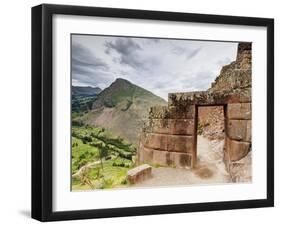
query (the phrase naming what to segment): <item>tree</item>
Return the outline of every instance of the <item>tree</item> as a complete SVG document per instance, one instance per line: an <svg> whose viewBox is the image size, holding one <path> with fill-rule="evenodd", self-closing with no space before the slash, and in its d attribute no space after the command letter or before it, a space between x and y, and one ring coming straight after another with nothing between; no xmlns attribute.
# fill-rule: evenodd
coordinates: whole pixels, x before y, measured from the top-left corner
<svg viewBox="0 0 281 226"><path fill-rule="evenodd" d="M100 143L92 144L90 145L95 146L98 148L99 152L99 156L102 170L103 170L103 158L106 158L109 154L109 149L108 145L107 145L102 142L98 142Z"/></svg>

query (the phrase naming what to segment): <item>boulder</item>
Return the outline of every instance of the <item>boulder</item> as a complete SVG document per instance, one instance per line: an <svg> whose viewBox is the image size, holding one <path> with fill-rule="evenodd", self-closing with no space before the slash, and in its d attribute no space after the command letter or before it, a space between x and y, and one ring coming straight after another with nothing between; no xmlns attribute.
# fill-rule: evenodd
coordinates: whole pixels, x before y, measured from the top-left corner
<svg viewBox="0 0 281 226"><path fill-rule="evenodd" d="M138 166L132 169L127 172L127 180L132 184L134 184L145 180L151 177L152 175L152 168L151 166L147 164L143 164L143 165Z"/></svg>

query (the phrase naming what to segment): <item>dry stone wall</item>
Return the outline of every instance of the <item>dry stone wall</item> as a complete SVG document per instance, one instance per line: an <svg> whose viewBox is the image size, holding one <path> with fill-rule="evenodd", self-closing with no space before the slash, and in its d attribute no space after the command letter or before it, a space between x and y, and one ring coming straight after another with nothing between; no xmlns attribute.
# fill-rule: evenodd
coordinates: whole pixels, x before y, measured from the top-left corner
<svg viewBox="0 0 281 226"><path fill-rule="evenodd" d="M152 107L149 116L149 125L146 126L142 134L140 145L140 149L138 158L140 162L153 163L161 165L179 166L184 167L193 165L192 161L194 153L194 141L195 123L194 119L195 115L195 106L187 108L183 113L170 111L172 110L167 107Z"/></svg>
<svg viewBox="0 0 281 226"><path fill-rule="evenodd" d="M138 153L138 159L139 163L146 163L175 166L178 167L194 167L196 164L197 152L196 154L197 134L197 115L199 106L223 106L225 114L225 138L224 159L230 172L232 168L237 168L237 163L247 156L251 149L251 50L251 43L239 43L238 48L237 59L229 65L223 67L220 74L209 90L200 92L173 93L169 94L167 107L152 107L150 111L148 124L143 128Z"/></svg>

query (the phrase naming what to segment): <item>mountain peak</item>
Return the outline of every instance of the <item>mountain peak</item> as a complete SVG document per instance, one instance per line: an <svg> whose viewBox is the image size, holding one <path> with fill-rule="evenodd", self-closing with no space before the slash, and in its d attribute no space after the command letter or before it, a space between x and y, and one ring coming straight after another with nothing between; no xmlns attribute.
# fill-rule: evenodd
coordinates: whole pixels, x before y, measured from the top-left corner
<svg viewBox="0 0 281 226"><path fill-rule="evenodd" d="M115 81L124 81L129 82L129 81L123 78L118 77L118 79L117 77Z"/></svg>
<svg viewBox="0 0 281 226"><path fill-rule="evenodd" d="M116 78L116 80L111 84L118 83L122 83L133 84L131 82L123 78Z"/></svg>
<svg viewBox="0 0 281 226"><path fill-rule="evenodd" d="M117 78L110 86L105 89L99 94L98 98L93 104L92 109L97 109L103 107L108 107L110 108L115 107L120 104L123 104L128 102L132 103L134 101L132 100L141 99L145 100L146 99L155 100L156 103L160 102L161 104L166 103L166 101L147 90L134 84L127 80L122 78Z"/></svg>

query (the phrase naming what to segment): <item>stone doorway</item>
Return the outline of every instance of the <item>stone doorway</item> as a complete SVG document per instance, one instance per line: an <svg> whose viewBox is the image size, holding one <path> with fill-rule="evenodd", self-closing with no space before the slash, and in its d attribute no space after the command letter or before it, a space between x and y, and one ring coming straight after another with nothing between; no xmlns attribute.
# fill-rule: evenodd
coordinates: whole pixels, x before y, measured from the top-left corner
<svg viewBox="0 0 281 226"><path fill-rule="evenodd" d="M226 133L225 135L227 123L226 120L227 105L196 105L195 114L195 134L197 134L197 136L195 136L195 147L196 157L201 153L198 153L198 137L203 137L211 141L217 140L225 142Z"/></svg>
<svg viewBox="0 0 281 226"><path fill-rule="evenodd" d="M207 178L221 171L224 171L225 175L224 152L226 124L226 119L227 105L197 105L195 113L195 135L196 133L194 144L195 142L194 155L196 164L195 165L195 170L198 169L198 173L201 177L205 177Z"/></svg>

